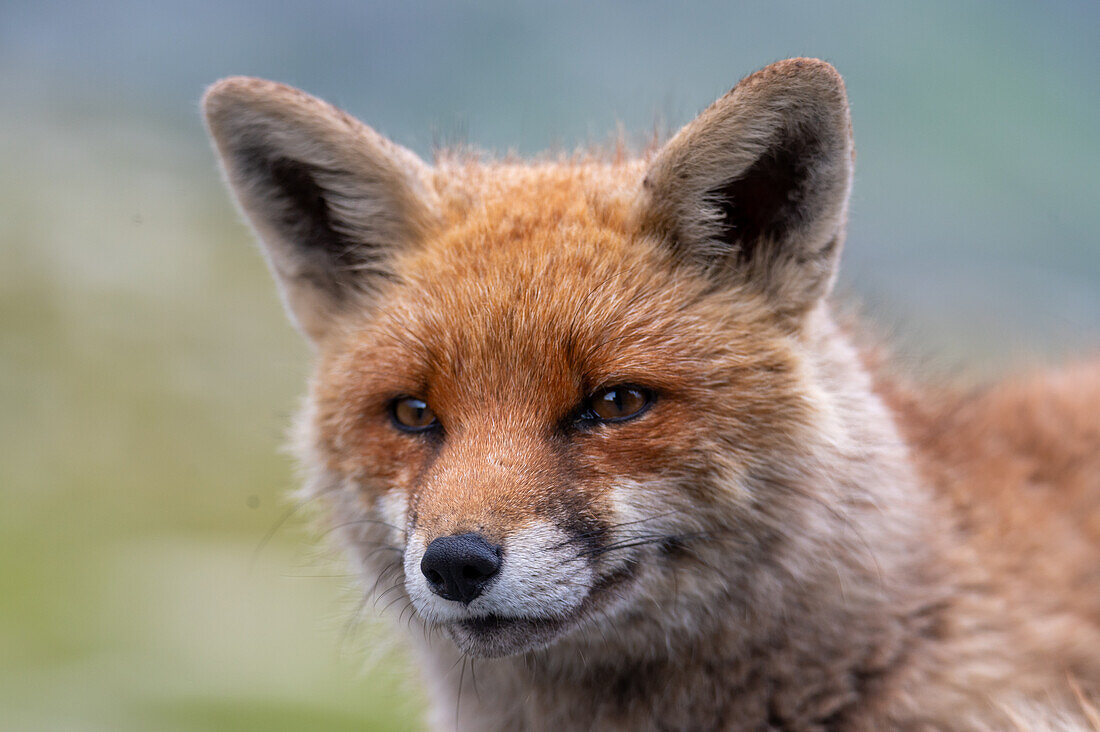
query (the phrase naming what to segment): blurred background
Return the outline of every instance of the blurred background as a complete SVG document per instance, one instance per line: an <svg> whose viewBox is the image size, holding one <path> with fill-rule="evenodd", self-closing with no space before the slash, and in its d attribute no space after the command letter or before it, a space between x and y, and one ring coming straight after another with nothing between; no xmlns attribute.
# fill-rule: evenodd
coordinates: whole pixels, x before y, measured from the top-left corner
<svg viewBox="0 0 1100 732"><path fill-rule="evenodd" d="M1093 0L1043 2L576 2L197 2L0 0L0 729L416 729L424 697L392 631L367 609L360 629L344 566L320 548L299 516L282 522L295 478L279 447L309 369L309 353L285 320L263 263L223 189L200 123L197 103L204 86L226 74L250 74L292 83L341 106L427 158L435 145L464 142L492 151L530 153L606 142L619 124L630 133L677 128L752 69L795 54L833 61L848 80L859 158L841 289L919 374L973 384L994 374L1093 352L1100 341L1100 5Z"/></svg>

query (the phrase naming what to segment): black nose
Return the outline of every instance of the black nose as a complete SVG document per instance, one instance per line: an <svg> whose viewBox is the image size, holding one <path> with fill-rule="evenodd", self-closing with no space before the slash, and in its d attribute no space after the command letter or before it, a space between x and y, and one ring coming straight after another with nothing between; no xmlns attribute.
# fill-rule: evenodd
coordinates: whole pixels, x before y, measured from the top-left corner
<svg viewBox="0 0 1100 732"><path fill-rule="evenodd" d="M421 563L421 569L434 593L446 599L468 603L480 595L489 581L499 570L502 562L501 547L491 544L476 532L461 535L437 538L428 545Z"/></svg>

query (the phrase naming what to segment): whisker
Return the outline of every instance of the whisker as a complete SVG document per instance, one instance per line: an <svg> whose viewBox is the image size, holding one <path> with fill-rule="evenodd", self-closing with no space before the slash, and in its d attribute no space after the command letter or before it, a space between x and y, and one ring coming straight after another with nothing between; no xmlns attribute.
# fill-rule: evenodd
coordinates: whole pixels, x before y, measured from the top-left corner
<svg viewBox="0 0 1100 732"><path fill-rule="evenodd" d="M362 618L362 614L365 609L369 596L363 595L358 602L355 610L344 624L338 640L337 646L340 650L341 654L344 653L345 648L350 639L352 631L357 627Z"/></svg>
<svg viewBox="0 0 1100 732"><path fill-rule="evenodd" d="M635 525L677 514L683 512L677 509L650 516L635 520L623 522L573 536L550 548L555 549L561 548L570 544L601 536L615 531L627 526Z"/></svg>
<svg viewBox="0 0 1100 732"><path fill-rule="evenodd" d="M382 599L384 597L391 592L399 588L403 584L403 580L399 580L384 591L375 598L373 603L376 610L378 604Z"/></svg>
<svg viewBox="0 0 1100 732"><path fill-rule="evenodd" d="M654 535L626 540L600 548L578 553L578 557L583 556L599 556L614 551L654 544L686 541L690 539L710 536L708 532L694 532L686 534Z"/></svg>
<svg viewBox="0 0 1100 732"><path fill-rule="evenodd" d="M401 561L393 561L384 567L379 574L366 594L368 598L373 596L379 585L384 579L388 579L391 573L402 569ZM376 598L375 603L378 603Z"/></svg>
<svg viewBox="0 0 1100 732"><path fill-rule="evenodd" d="M476 676L476 659L471 657L470 667L472 683L474 690L475 696L480 702L480 695L478 690L478 686Z"/></svg>
<svg viewBox="0 0 1100 732"><path fill-rule="evenodd" d="M367 558L371 557L380 552L387 551L393 552L403 557L405 551L400 548L378 542L368 542L371 543L380 544L378 546L365 554L364 557Z"/></svg>
<svg viewBox="0 0 1100 732"><path fill-rule="evenodd" d="M462 665L458 688L458 692L456 696L455 719L455 728L459 729L459 714L463 683L468 655L464 653L462 659Z"/></svg>
<svg viewBox="0 0 1100 732"><path fill-rule="evenodd" d="M413 611L410 615L408 622L408 628L411 629L412 623L416 615L413 601L409 598L406 604L399 613L397 624L401 623L405 612L411 609Z"/></svg>
<svg viewBox="0 0 1100 732"><path fill-rule="evenodd" d="M334 532L342 529L365 524L372 524L384 526L400 533L401 529L383 521L364 517L359 519L354 520L333 525L325 529L317 538L322 539L326 538Z"/></svg>
<svg viewBox="0 0 1100 732"><path fill-rule="evenodd" d="M278 531L300 510L313 501L331 492L339 490L343 487L341 483L335 483L324 488L304 499L298 501L284 512L268 530L261 539L252 554L249 564L248 572L253 573L260 554L273 538Z"/></svg>
<svg viewBox="0 0 1100 732"><path fill-rule="evenodd" d="M400 594L384 606L380 613L380 614L384 614L387 610L395 604L403 599L409 599L407 598L402 598Z"/></svg>

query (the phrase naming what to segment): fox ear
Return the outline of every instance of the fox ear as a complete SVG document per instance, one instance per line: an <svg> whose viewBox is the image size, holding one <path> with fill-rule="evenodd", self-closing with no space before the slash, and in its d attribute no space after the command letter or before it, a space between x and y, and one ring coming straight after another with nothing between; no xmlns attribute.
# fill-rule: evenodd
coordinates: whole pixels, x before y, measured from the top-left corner
<svg viewBox="0 0 1100 732"><path fill-rule="evenodd" d="M204 95L203 106L207 127L216 147L225 175L238 203L258 235L290 316L314 343L323 339L334 321L361 295L376 290L391 273L388 262L395 251L415 243L435 221L434 195L430 187L430 168L411 152L387 140L343 112L294 88L258 79L235 77L216 82Z"/></svg>
<svg viewBox="0 0 1100 732"><path fill-rule="evenodd" d="M847 101L843 81L832 65L813 59L789 59L767 67L746 78L672 138L657 154L648 169L639 201L642 231L666 241L678 257L703 268L709 275L759 288L781 315L797 317L830 291L843 241L848 196L852 177L853 150Z"/></svg>

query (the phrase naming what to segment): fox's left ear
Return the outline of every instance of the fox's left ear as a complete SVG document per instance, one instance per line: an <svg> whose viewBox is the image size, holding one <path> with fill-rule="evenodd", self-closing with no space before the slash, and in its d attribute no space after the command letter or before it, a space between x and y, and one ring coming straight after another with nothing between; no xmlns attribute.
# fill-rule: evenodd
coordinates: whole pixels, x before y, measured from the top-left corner
<svg viewBox="0 0 1100 732"><path fill-rule="evenodd" d="M643 233L659 237L675 250L676 255L722 280L739 282L760 289L780 315L797 318L831 290L842 244L854 159L847 99L842 79L830 64L814 59L789 59L767 67L746 78L672 138L652 161L643 184L638 211Z"/></svg>

